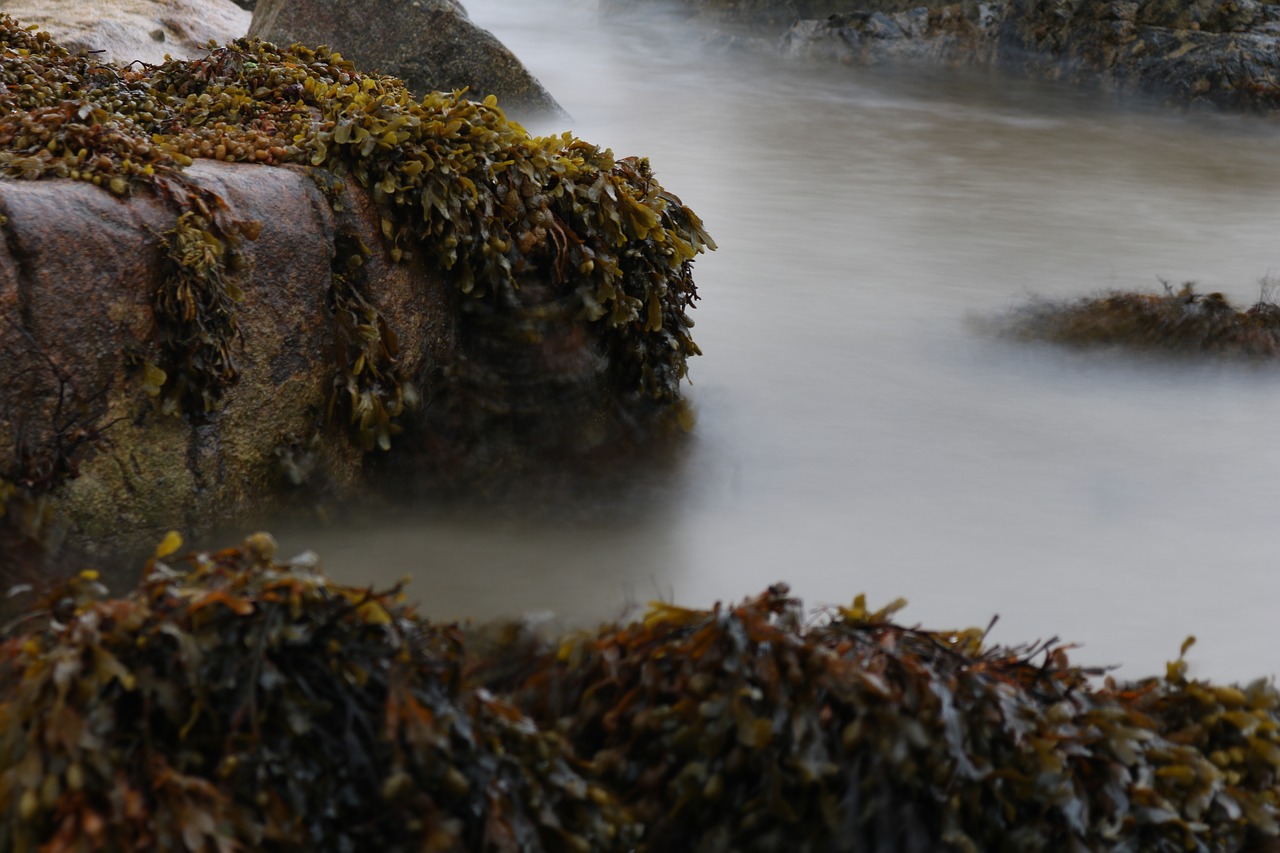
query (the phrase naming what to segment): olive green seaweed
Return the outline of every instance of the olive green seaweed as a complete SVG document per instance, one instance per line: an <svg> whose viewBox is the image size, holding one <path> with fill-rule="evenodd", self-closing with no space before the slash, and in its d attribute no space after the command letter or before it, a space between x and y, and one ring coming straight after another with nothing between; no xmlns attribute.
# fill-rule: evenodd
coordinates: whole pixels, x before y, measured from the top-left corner
<svg viewBox="0 0 1280 853"><path fill-rule="evenodd" d="M1176 290L1166 282L1163 293L1118 291L1071 301L1037 300L1020 308L996 323L996 330L1005 335L1028 340L1040 340L1082 347L1114 346L1184 355L1217 356L1258 361L1280 358L1280 306L1270 297L1275 283L1264 279L1261 298L1246 310L1233 306L1221 292L1201 293L1191 281Z"/></svg>
<svg viewBox="0 0 1280 853"><path fill-rule="evenodd" d="M169 271L152 301L159 329L151 351L136 356L144 385L165 411L197 418L217 407L221 392L235 382L236 309L243 296L232 284L241 239L256 239L256 224L233 221L221 199L187 179L183 170L197 158L269 165L293 164L324 171L338 185L349 180L370 191L381 213L385 248L397 262L417 255L449 277L461 293L499 306L527 280L547 282L573 301L576 319L593 329L609 362L608 373L623 399L665 406L676 402L689 357L698 354L688 313L697 297L690 266L696 255L715 246L696 216L656 182L645 159L621 159L570 134L537 138L506 118L492 97L476 104L459 92L413 97L398 79L362 73L327 48L286 48L247 39L211 49L205 59L116 68L65 50L49 37L0 14L0 175L14 178L62 177L89 181L119 196L148 191L174 207L174 227L158 237ZM332 411L344 410L360 446L386 448L417 393L397 369L395 334L360 291L360 251L339 245L330 302L337 319L339 380Z"/></svg>

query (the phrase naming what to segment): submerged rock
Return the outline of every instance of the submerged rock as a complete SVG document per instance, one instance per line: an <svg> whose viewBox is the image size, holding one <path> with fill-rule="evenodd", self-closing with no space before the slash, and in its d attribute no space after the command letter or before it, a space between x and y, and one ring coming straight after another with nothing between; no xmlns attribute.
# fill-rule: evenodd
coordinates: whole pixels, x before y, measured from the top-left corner
<svg viewBox="0 0 1280 853"><path fill-rule="evenodd" d="M564 110L524 66L494 35L472 23L457 0L371 0L357 4L342 0L258 0L248 35L284 45L299 42L310 45L327 45L361 67L401 78L414 93L467 89L469 96L478 100L495 94L504 110L521 117L567 118Z"/></svg>
<svg viewBox="0 0 1280 853"><path fill-rule="evenodd" d="M1015 0L1006 7L998 33L999 65L1014 72L1025 70L1129 95L1145 95L1179 105L1209 104L1218 107L1269 112L1280 108L1280 6L1232 0L1186 4L1157 0L1142 2L1094 2L1082 4L1066 14L1060 9L1045 9L1029 0Z"/></svg>
<svg viewBox="0 0 1280 853"><path fill-rule="evenodd" d="M394 450L419 473L462 447L500 468L521 452L544 449L518 433L549 434L567 458L684 418L679 389L691 355L692 259L714 245L693 213L659 185L643 159L623 158L570 136L532 138L494 105L436 93L417 99L397 79L364 74L334 54L241 40L195 61L112 70L0 15L0 355L8 368L0 380L0 572L55 559L104 558L136 546L138 532L180 527L195 533L279 508L289 490L347 496L378 478L365 457ZM507 434L488 444L474 434Z"/></svg>
<svg viewBox="0 0 1280 853"><path fill-rule="evenodd" d="M921 7L907 12L891 13L880 11L833 15L823 20L798 20L785 32L779 43L780 53L787 59L821 60L860 65L899 63L978 66L992 63L998 46L992 35L991 20L973 16L970 9L956 5L932 10Z"/></svg>

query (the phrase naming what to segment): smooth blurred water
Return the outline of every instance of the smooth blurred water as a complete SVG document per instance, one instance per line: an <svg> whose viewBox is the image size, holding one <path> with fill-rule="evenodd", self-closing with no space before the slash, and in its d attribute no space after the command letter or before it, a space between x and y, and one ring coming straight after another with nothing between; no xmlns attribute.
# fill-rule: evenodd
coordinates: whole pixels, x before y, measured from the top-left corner
<svg viewBox="0 0 1280 853"><path fill-rule="evenodd" d="M934 628L984 625L998 612L997 640L1013 642L1054 635L1082 643L1078 661L1122 665L1125 677L1157 673L1190 632L1201 639L1188 656L1196 673L1221 680L1246 680L1280 671L1280 367L1158 362L1115 353L1088 354L993 340L971 321L1002 313L1032 294L1056 298L1191 279L1245 303L1258 297L1258 279L1280 271L1280 128L1255 120L1172 116L1160 110L1118 109L1053 88L968 74L896 75L862 69L779 65L758 56L708 54L689 28L633 22L600 26L593 4L579 0L469 0L470 15L510 45L575 118L571 130L620 154L648 154L661 181L701 215L721 249L698 262L697 338L705 353L691 368L698 427L683 464L632 502L620 499L600 513L494 521L486 512L410 509L360 530L287 530L284 546L318 550L331 574L347 582L384 583L407 572L428 615L478 619L549 609L571 624L616 616L624 605L661 597L698 605L750 595L781 579L813 605L847 601L862 590L875 602L908 597L904 618Z"/></svg>

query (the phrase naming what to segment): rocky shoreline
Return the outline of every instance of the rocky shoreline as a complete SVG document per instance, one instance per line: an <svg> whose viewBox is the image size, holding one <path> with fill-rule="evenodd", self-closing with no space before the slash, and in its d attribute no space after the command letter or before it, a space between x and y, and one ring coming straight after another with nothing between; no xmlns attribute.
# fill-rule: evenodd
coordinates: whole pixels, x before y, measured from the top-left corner
<svg viewBox="0 0 1280 853"><path fill-rule="evenodd" d="M953 3L874 0L604 0L609 15L660 7L721 31L712 40L772 51L788 59L859 65L896 65L993 69L1009 74L1062 81L1115 96L1148 99L1179 107L1205 106L1274 115L1280 105L1280 4L1252 0L1176 3L1165 0L1016 0Z"/></svg>

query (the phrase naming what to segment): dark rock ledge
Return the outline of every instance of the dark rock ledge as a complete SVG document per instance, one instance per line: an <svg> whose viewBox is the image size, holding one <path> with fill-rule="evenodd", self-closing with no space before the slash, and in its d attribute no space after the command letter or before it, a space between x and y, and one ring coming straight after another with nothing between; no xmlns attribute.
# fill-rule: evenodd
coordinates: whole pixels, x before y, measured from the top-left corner
<svg viewBox="0 0 1280 853"><path fill-rule="evenodd" d="M1124 96L1142 96L1180 106L1201 105L1268 113L1280 109L1280 4L1250 0L1202 0L1184 3L1167 0L1015 0L951 3L898 0L681 0L668 4L637 0L606 0L614 12L662 5L721 29L721 42L766 44L786 57L863 65L907 64L990 69L1069 82Z"/></svg>

